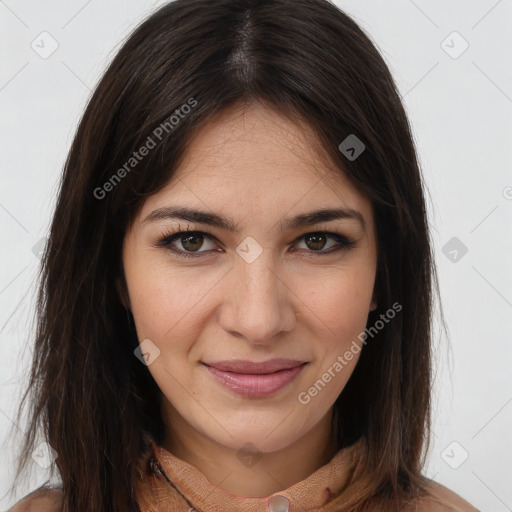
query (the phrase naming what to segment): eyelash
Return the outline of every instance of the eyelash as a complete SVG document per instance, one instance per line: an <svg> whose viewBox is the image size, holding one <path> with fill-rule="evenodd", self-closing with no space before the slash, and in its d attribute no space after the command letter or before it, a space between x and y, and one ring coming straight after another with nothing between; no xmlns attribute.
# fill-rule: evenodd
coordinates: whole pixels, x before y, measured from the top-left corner
<svg viewBox="0 0 512 512"><path fill-rule="evenodd" d="M157 247L164 247L181 258L197 258L209 251L203 251L189 252L180 250L175 248L171 245L174 241L191 234L200 235L204 235L206 239L215 240L217 239L207 232L190 230L182 230L179 226L177 231L163 233L159 241L154 244ZM304 234L296 239L294 243L299 241L309 235L318 234L327 235L328 238L333 239L339 244L337 248L331 248L326 251L320 250L316 251L310 250L305 250L315 256L325 256L343 250L347 250L353 248L356 242L339 233L324 231L312 231Z"/></svg>

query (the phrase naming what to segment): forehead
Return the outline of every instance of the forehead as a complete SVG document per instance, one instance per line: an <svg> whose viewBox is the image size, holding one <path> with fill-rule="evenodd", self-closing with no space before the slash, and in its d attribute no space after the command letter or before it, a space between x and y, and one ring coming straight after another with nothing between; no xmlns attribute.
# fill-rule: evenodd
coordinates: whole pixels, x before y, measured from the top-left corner
<svg viewBox="0 0 512 512"><path fill-rule="evenodd" d="M249 105L237 104L223 111L213 120L192 132L189 145L182 162L174 176L178 178L191 174L196 165L206 166L212 170L219 166L224 174L233 177L240 176L240 172L250 170L252 175L257 171L260 178L282 177L282 171L290 171L297 168L296 177L306 172L312 176L325 174L325 165L314 151L313 132L303 125L292 121L273 108L259 101L254 101Z"/></svg>
<svg viewBox="0 0 512 512"><path fill-rule="evenodd" d="M213 120L197 128L191 133L188 146L179 164L166 186L145 202L141 214L170 202L192 201L194 206L215 210L232 208L240 214L273 211L281 217L284 211L340 206L361 210L365 217L369 216L370 204L338 169L317 151L317 141L312 130L300 122L295 122L269 106L256 101L247 106L236 105L223 111Z"/></svg>

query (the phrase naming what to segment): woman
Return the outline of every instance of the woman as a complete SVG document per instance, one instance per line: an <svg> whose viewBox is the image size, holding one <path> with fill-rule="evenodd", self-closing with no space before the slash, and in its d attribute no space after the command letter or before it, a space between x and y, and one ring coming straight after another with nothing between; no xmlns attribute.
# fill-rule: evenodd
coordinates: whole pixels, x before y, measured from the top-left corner
<svg viewBox="0 0 512 512"><path fill-rule="evenodd" d="M429 440L431 367L430 334L435 277L420 172L407 119L388 68L369 39L349 17L328 1L178 0L159 9L131 35L109 67L88 104L68 157L43 263L36 345L30 383L32 417L19 466L20 474L35 445L37 428L41 423L63 488L41 488L11 510L98 511L292 511L477 510L460 496L421 475Z"/></svg>

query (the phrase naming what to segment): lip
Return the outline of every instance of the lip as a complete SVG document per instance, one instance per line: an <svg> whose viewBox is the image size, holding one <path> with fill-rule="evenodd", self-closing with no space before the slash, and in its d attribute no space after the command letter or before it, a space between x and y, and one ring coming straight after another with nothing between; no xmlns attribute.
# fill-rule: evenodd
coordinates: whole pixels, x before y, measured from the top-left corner
<svg viewBox="0 0 512 512"><path fill-rule="evenodd" d="M221 384L226 388L240 395L251 398L261 398L273 395L291 383L299 374L307 363L305 362L282 359L275 359L263 362L239 361L222 361L211 363L203 363L212 376Z"/></svg>
<svg viewBox="0 0 512 512"><path fill-rule="evenodd" d="M267 374L296 367L304 363L304 361L293 360L289 359L278 358L260 362L256 362L245 360L228 360L202 363L210 367L213 367L219 370L243 374Z"/></svg>

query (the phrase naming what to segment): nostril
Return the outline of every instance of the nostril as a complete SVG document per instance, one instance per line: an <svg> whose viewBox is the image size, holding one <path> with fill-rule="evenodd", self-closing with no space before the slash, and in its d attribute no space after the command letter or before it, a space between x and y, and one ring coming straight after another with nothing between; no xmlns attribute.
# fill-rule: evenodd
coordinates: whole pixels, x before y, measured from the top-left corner
<svg viewBox="0 0 512 512"><path fill-rule="evenodd" d="M329 487L325 487L323 491L323 501L324 505L333 495L333 492L331 491Z"/></svg>

